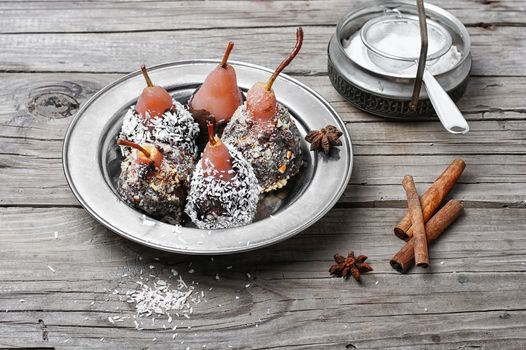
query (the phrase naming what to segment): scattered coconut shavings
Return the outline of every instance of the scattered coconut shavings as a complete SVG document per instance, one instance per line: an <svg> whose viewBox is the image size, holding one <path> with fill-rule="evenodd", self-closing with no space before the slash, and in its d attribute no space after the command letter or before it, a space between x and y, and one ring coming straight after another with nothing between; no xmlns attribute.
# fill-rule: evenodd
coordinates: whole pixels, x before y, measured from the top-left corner
<svg viewBox="0 0 526 350"><path fill-rule="evenodd" d="M150 143L164 143L173 146L180 147L193 154L197 154L197 148L195 140L199 132L199 126L194 120L191 114L182 104L175 100L172 100L176 108L176 113L168 111L162 117L148 118L146 123L144 118L134 112L134 105L130 108L124 117L120 137L139 144ZM127 156L130 151L125 147L121 148L123 155Z"/></svg>
<svg viewBox="0 0 526 350"><path fill-rule="evenodd" d="M143 214L141 218L141 224L145 226L149 226L152 227L156 225L155 221L150 220Z"/></svg>
<svg viewBox="0 0 526 350"><path fill-rule="evenodd" d="M152 324L155 324L155 317L166 316L169 325L173 320L172 313L179 317L181 315L186 318L189 319L193 311L193 305L200 303L205 294L201 291L200 293L194 293L195 287L186 283L179 274L177 281L177 286L173 289L170 283L159 278L150 285L139 281L137 281L138 288L132 291L126 293L128 303L134 303L136 310L135 325L138 330L142 324L140 318L147 318L152 316ZM178 275L176 271L172 269L172 275L177 276ZM163 324L164 328L167 324Z"/></svg>
<svg viewBox="0 0 526 350"><path fill-rule="evenodd" d="M50 270L54 273L57 271L52 267L49 265L47 266L49 269Z"/></svg>

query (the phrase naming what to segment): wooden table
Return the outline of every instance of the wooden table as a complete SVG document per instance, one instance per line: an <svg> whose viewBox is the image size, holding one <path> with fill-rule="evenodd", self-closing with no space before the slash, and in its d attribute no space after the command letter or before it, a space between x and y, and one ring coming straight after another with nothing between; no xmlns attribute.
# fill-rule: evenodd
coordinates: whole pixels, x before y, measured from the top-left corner
<svg viewBox="0 0 526 350"><path fill-rule="evenodd" d="M466 137L447 134L437 121L403 123L387 121L356 110L334 91L327 76L326 47L338 18L357 3L345 0L225 1L30 1L0 1L0 124L0 264L0 347L134 349L229 349L407 349L526 349L526 63L526 2L517 0L444 0L437 3L462 20L472 35L474 64L468 90L459 104L472 129ZM352 137L355 155L352 179L338 204L321 221L289 241L255 252L213 258L168 254L131 243L100 226L78 203L67 186L62 170L61 151L64 133L74 114L87 99L106 84L145 64L196 58L219 58L228 39L237 43L232 58L273 68L290 48L298 24L306 30L303 51L286 72L315 89L331 103L345 120ZM405 213L405 195L400 183L406 173L413 174L420 192L456 157L464 158L468 167L450 196L465 201L466 213L431 249L431 268L400 275L389 266L389 260L403 243L391 233L393 225ZM161 320L139 332L132 322L134 307L123 299L124 292L135 288L141 268L165 278L174 268L206 294L207 302L195 306L191 319L177 318L178 334L163 328ZM375 271L364 276L362 284L329 277L327 270L335 252L345 253L350 249L369 256ZM128 316L125 322L111 323L107 317Z"/></svg>

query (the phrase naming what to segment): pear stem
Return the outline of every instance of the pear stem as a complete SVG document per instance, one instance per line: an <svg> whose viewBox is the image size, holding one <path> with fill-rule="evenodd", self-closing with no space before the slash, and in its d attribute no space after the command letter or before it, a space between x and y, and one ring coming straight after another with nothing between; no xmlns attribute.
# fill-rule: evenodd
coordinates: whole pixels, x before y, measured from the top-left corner
<svg viewBox="0 0 526 350"><path fill-rule="evenodd" d="M232 50L234 46L234 43L231 41L229 41L220 65L222 68L226 68L227 64L227 61Z"/></svg>
<svg viewBox="0 0 526 350"><path fill-rule="evenodd" d="M143 63L141 66L141 70L144 77L146 81L148 87L154 87L154 85L149 76L145 65Z"/></svg>
<svg viewBox="0 0 526 350"><path fill-rule="evenodd" d="M133 142L123 139L119 139L117 142L118 145L126 146L134 148L141 152L148 158L152 157L151 156L151 153L147 150L141 146Z"/></svg>
<svg viewBox="0 0 526 350"><path fill-rule="evenodd" d="M208 134L209 140L209 144L210 142L211 146L215 146L217 143L215 136L214 124L210 122L207 122Z"/></svg>
<svg viewBox="0 0 526 350"><path fill-rule="evenodd" d="M272 75L268 81L265 86L266 91L270 91L274 82L283 69L289 65L290 63L296 56L299 52L301 48L303 40L303 32L302 27L298 27L296 34L297 38L296 45L286 58L281 62Z"/></svg>

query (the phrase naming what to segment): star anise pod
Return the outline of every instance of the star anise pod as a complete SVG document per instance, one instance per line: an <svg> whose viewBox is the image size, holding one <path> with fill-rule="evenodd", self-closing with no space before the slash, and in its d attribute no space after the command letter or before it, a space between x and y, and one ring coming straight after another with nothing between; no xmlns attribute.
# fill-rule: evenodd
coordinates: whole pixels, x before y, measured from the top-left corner
<svg viewBox="0 0 526 350"><path fill-rule="evenodd" d="M316 151L323 150L324 154L329 156L330 149L334 146L338 146L342 145L342 141L338 139L344 134L333 125L328 125L320 130L315 130L311 131L306 135L305 140L311 144L310 149Z"/></svg>
<svg viewBox="0 0 526 350"><path fill-rule="evenodd" d="M353 276L356 281L360 282L360 274L374 270L369 264L365 262L367 256L363 255L355 256L353 251L350 251L347 257L344 257L338 254L335 254L334 257L336 264L332 265L329 270L330 274L338 277L342 277L346 279L351 275Z"/></svg>

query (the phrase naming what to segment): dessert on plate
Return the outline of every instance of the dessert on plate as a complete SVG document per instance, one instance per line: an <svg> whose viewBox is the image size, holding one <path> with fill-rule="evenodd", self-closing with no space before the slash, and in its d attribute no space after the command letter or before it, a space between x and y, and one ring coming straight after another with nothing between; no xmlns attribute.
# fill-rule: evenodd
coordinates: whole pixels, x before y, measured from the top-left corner
<svg viewBox="0 0 526 350"><path fill-rule="evenodd" d="M194 156L183 148L171 147L166 144L137 144L128 140L120 139L116 143L128 149L127 155L121 164L121 172L118 183L118 192L124 202L133 207L143 211L152 217L172 223L180 224L192 173L194 169Z"/></svg>
<svg viewBox="0 0 526 350"><path fill-rule="evenodd" d="M196 141L199 131L198 125L194 120L190 112L180 103L172 98L172 96L162 87L154 85L149 77L145 66L142 64L141 69L147 84L138 99L136 105L130 108L124 117L123 123L119 137L138 144L143 144L148 143L157 145L162 144L183 149L187 153L197 156L197 150ZM128 157L130 150L125 147L121 147L121 152Z"/></svg>
<svg viewBox="0 0 526 350"><path fill-rule="evenodd" d="M301 143L301 136L297 127L287 108L277 102L272 86L278 75L294 58L298 53L301 47L303 39L303 29L298 28L296 45L289 55L280 64L266 83L260 82L254 84L247 93L247 101L237 109L223 133L222 140L238 149L252 166L263 192L275 190L285 186L289 178L299 173L302 164Z"/></svg>
<svg viewBox="0 0 526 350"><path fill-rule="evenodd" d="M261 193L283 188L289 179L299 173L302 165L301 136L292 116L286 107L278 102L272 87L279 74L296 56L302 47L303 31L298 27L296 46L276 69L266 83L257 82L248 90L246 103L238 86L234 68L226 62L234 45L230 41L222 59L188 101L188 109L176 100L163 88L152 83L143 64L141 68L147 84L136 104L125 115L118 142L124 158L118 183L118 193L125 202L155 218L178 224L183 221L183 212L199 229L225 229L249 224L254 220ZM203 149L200 160L197 156L198 149ZM222 138L216 136L223 131Z"/></svg>
<svg viewBox="0 0 526 350"><path fill-rule="evenodd" d="M222 131L236 110L243 103L243 96L241 91L238 87L236 73L233 67L228 64L228 58L234 46L233 42L229 42L221 61L208 75L202 84L196 90L191 97L188 103L189 110L200 127L200 135L199 140L201 144L206 144L208 137L207 124L212 122L217 133L221 136Z"/></svg>
<svg viewBox="0 0 526 350"><path fill-rule="evenodd" d="M260 190L257 179L250 165L239 151L233 147L221 141L215 134L213 125L209 122L208 127L209 141L205 148L193 174L185 211L197 227L203 229L218 229L235 227L250 224L254 219L259 198Z"/></svg>

